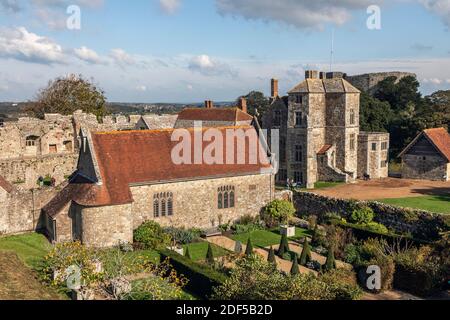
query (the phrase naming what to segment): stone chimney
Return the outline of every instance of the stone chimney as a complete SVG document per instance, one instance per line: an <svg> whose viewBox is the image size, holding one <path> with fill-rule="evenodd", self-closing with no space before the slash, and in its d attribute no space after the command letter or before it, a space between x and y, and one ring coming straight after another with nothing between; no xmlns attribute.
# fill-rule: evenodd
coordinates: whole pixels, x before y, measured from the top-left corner
<svg viewBox="0 0 450 320"><path fill-rule="evenodd" d="M239 106L242 111L246 113L247 113L248 110L247 105L247 101L245 97L241 97L239 100Z"/></svg>
<svg viewBox="0 0 450 320"><path fill-rule="evenodd" d="M278 97L279 95L279 83L278 79L271 79L271 97L274 98Z"/></svg>
<svg viewBox="0 0 450 320"><path fill-rule="evenodd" d="M345 78L346 75L342 72L329 72L326 74L326 78L329 79L341 79Z"/></svg>
<svg viewBox="0 0 450 320"><path fill-rule="evenodd" d="M206 100L205 103L205 108L208 109L212 109L213 107L213 101L209 100Z"/></svg>
<svg viewBox="0 0 450 320"><path fill-rule="evenodd" d="M319 79L319 72L316 70L306 70L305 73L305 79Z"/></svg>

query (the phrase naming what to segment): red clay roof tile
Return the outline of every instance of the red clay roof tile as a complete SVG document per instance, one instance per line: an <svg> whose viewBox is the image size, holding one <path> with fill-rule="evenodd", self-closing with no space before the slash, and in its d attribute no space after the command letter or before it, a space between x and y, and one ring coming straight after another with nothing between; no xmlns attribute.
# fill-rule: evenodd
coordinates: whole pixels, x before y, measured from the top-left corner
<svg viewBox="0 0 450 320"><path fill-rule="evenodd" d="M445 128L432 128L434 129L430 129L424 130L424 133L427 137L448 161L450 162L450 136L449 134Z"/></svg>
<svg viewBox="0 0 450 320"><path fill-rule="evenodd" d="M192 120L203 121L233 121L231 122L240 121L250 121L254 118L248 114L244 112L238 108L214 108L210 109L202 108L187 108L180 112L178 116L178 120L187 120L194 121Z"/></svg>

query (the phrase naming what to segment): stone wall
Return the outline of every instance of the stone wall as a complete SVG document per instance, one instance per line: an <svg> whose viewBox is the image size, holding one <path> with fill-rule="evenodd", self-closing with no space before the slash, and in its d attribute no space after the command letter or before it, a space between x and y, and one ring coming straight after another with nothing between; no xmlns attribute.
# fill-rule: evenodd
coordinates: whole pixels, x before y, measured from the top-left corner
<svg viewBox="0 0 450 320"><path fill-rule="evenodd" d="M2 189L0 187L0 234L14 234L32 231L45 227L40 224L46 222L40 220L41 208L51 200L60 190L60 188L42 188L31 191L21 190L15 190L11 193L7 193Z"/></svg>
<svg viewBox="0 0 450 320"><path fill-rule="evenodd" d="M361 132L358 138L358 177L362 178L365 174L369 175L371 179L388 178L388 169L389 155L388 155L390 135L387 133L373 133ZM383 143L386 143L387 148L383 150ZM371 147L374 143L376 146L375 150Z"/></svg>
<svg viewBox="0 0 450 320"><path fill-rule="evenodd" d="M131 188L134 201L132 208L135 229L147 220L155 220L162 225L179 227L208 229L236 220L245 215L258 215L263 207L274 198L273 176L269 174L253 175L179 182L156 185L142 186L136 186ZM173 216L154 218L153 209L153 198L155 194L169 192L173 194ZM218 188L232 185L235 189L235 207L227 209L218 209Z"/></svg>
<svg viewBox="0 0 450 320"><path fill-rule="evenodd" d="M372 201L357 201L332 198L305 192L296 192L294 195L294 201L298 214L313 214L322 217L327 213L336 213L344 218L349 219L355 204L366 205L373 209L375 216L374 220L399 233L411 233L416 239L431 240L440 238L438 233L446 230L449 231L449 219L445 215L418 210L396 207Z"/></svg>
<svg viewBox="0 0 450 320"><path fill-rule="evenodd" d="M351 76L347 76L345 79L357 88L361 90L373 94L376 90L378 84L382 81L390 77L396 77L398 81L405 77L410 76L417 77L416 74L405 72L383 72L379 73L374 73L359 75Z"/></svg>
<svg viewBox="0 0 450 320"><path fill-rule="evenodd" d="M32 158L18 159L10 159L0 160L0 175L20 189L31 189L37 187L37 181L40 176L44 177L49 175L55 179L57 185L65 181L67 177L75 171L78 157L76 154L61 154L59 155L49 155Z"/></svg>
<svg viewBox="0 0 450 320"><path fill-rule="evenodd" d="M428 155L424 157L419 155L405 154L402 158L402 178L409 179L421 179L439 181L450 181L448 168L449 166L448 162L442 156L438 155Z"/></svg>

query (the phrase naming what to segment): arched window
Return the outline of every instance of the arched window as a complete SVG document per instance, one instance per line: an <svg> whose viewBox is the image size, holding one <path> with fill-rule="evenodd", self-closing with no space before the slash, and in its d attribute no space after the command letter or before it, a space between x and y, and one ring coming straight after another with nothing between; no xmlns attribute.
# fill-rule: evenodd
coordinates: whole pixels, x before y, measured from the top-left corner
<svg viewBox="0 0 450 320"><path fill-rule="evenodd" d="M171 198L169 198L167 204L167 210L168 216L172 216L173 214L173 199Z"/></svg>
<svg viewBox="0 0 450 320"><path fill-rule="evenodd" d="M235 206L235 192L233 191L230 192L229 201L229 206L230 208L234 208Z"/></svg>
<svg viewBox="0 0 450 320"><path fill-rule="evenodd" d="M224 209L229 208L229 196L228 192L225 192L224 195L224 206L222 207L226 208Z"/></svg>
<svg viewBox="0 0 450 320"><path fill-rule="evenodd" d="M154 217L157 218L159 217L159 199L154 199L153 209L154 211Z"/></svg>
<svg viewBox="0 0 450 320"><path fill-rule="evenodd" d="M166 201L167 200L163 199L161 201L161 216L164 217L165 217L167 212L166 208L167 210L166 205Z"/></svg>
<svg viewBox="0 0 450 320"><path fill-rule="evenodd" d="M218 196L218 209L223 209L223 196L222 192L219 191Z"/></svg>

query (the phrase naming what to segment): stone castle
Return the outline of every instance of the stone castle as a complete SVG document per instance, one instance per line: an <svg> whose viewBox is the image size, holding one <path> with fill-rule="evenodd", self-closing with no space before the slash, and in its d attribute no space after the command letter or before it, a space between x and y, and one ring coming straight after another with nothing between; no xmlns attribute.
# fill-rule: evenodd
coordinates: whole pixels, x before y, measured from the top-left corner
<svg viewBox="0 0 450 320"><path fill-rule="evenodd" d="M305 80L289 91L287 96L281 97L278 91L278 80L272 78L271 87L271 102L268 112L263 116L262 125L264 129L278 129L280 137L279 148L279 171L276 178L277 182L284 183L289 180L312 189L317 181L351 182L359 177L374 178L388 177L388 163L389 133L378 133L360 132L359 118L360 110L360 91L344 79L345 74L338 72L325 73L316 71L306 71Z"/></svg>

